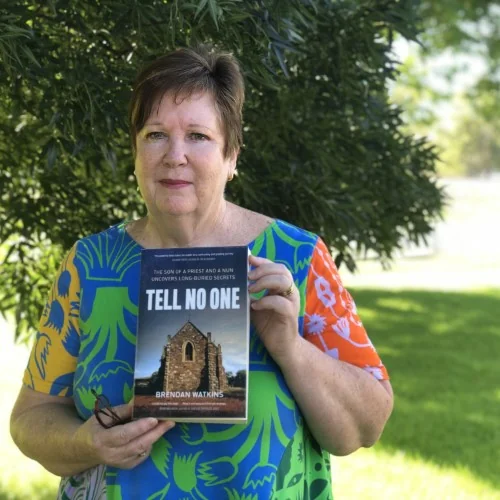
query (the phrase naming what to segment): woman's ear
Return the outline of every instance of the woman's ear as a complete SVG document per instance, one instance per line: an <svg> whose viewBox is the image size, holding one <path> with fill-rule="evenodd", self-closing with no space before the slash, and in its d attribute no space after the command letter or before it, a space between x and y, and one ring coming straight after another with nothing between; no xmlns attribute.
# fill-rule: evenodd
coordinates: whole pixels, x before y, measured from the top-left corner
<svg viewBox="0 0 500 500"><path fill-rule="evenodd" d="M230 158L229 159L229 170L228 174L227 179L228 182L232 181L236 172L237 168L237 162L239 154L239 148L238 150L231 154Z"/></svg>
<svg viewBox="0 0 500 500"><path fill-rule="evenodd" d="M237 149L231 156L230 160L230 164L231 170L233 173L234 175L235 170L236 170L238 158L240 153L240 149Z"/></svg>

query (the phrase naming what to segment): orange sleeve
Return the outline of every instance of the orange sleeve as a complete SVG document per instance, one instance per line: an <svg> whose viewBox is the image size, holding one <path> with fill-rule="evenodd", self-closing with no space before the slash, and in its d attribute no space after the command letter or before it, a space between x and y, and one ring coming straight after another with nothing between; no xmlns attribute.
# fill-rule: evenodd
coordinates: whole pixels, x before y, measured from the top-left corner
<svg viewBox="0 0 500 500"><path fill-rule="evenodd" d="M343 286L336 266L324 242L318 238L313 254L310 266L307 283L304 330L304 338L332 357L359 367L371 373L379 380L385 380L389 379L388 373L372 343L357 313L356 306L351 296Z"/></svg>

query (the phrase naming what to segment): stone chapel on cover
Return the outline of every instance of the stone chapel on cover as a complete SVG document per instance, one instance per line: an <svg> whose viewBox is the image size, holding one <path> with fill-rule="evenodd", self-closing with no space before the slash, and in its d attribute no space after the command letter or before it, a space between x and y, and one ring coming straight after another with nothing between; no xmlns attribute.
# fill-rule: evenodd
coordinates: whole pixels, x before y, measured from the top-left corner
<svg viewBox="0 0 500 500"><path fill-rule="evenodd" d="M213 343L211 332L205 334L194 325L191 321L187 321L178 331L175 335L168 335L166 343L161 354L160 367L149 382L156 390L165 392L182 391L200 391L215 392L227 390L228 385L226 373L223 364L221 345Z"/></svg>

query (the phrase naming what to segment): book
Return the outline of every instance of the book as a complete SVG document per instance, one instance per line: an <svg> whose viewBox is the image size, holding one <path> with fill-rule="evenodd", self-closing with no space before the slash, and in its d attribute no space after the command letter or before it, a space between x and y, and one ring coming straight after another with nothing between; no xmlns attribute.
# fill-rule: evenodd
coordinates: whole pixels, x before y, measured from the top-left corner
<svg viewBox="0 0 500 500"><path fill-rule="evenodd" d="M249 327L248 260L249 251L246 246L228 247L179 248L173 249L143 249L141 255L140 290L135 360L133 418L152 417L182 422L246 423L248 414Z"/></svg>

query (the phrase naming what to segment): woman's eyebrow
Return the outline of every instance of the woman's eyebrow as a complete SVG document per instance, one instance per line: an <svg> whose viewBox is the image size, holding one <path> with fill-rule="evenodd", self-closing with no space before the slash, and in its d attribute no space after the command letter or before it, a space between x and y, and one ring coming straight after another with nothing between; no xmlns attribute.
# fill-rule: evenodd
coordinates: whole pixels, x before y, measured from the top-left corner
<svg viewBox="0 0 500 500"><path fill-rule="evenodd" d="M199 124L195 123L190 123L186 126L194 128L202 128L212 131L212 129L211 128L204 125ZM165 125L161 122L157 121L153 122L147 122L146 121L145 126L161 126Z"/></svg>
<svg viewBox="0 0 500 500"><path fill-rule="evenodd" d="M199 124L195 123L191 123L187 125L189 126L187 127L199 128L203 128L211 131L212 130L211 128L204 125Z"/></svg>

